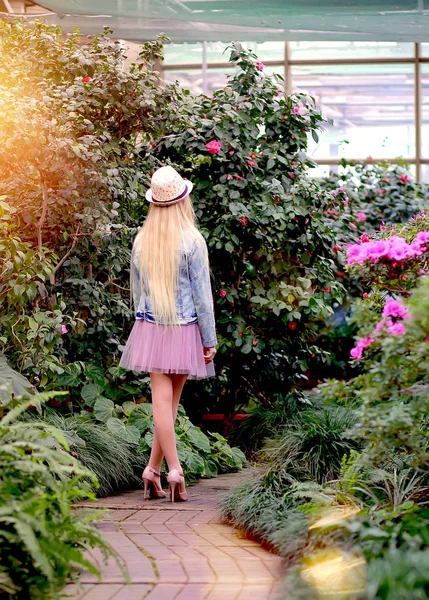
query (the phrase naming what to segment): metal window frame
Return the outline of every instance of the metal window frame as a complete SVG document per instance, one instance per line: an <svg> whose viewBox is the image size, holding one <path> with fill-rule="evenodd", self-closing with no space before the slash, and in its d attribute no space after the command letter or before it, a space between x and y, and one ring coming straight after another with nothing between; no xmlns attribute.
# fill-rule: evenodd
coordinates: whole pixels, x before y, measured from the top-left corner
<svg viewBox="0 0 429 600"><path fill-rule="evenodd" d="M421 43L414 43L414 56L398 58L355 58L345 59L341 58L335 59L291 59L290 42L284 42L284 60L264 60L265 65L271 67L283 67L287 94L292 94L292 67L297 66L365 65L388 64L409 64L414 65L414 112L415 134L415 153L414 157L399 160L416 166L416 180L421 181L422 171L421 167L429 163L429 158L422 157L422 139L421 135L422 123L422 96L421 65L429 62L429 57L421 56ZM202 69L205 81L207 72L211 69L228 68L232 63L223 61L207 63L205 45L204 64L198 63L162 64L162 73L172 71ZM321 157L317 159L318 165L339 165L343 158L325 158ZM381 161L395 164L396 159L386 159L382 157L372 157L372 161ZM356 162L366 162L361 158L352 158L346 160Z"/></svg>

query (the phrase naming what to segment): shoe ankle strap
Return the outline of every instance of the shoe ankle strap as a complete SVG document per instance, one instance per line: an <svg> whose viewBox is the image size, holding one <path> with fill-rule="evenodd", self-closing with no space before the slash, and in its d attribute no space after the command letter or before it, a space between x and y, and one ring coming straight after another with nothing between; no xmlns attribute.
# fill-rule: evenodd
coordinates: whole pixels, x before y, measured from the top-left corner
<svg viewBox="0 0 429 600"><path fill-rule="evenodd" d="M161 475L160 473L150 466L148 464L147 468L154 474L160 477Z"/></svg>

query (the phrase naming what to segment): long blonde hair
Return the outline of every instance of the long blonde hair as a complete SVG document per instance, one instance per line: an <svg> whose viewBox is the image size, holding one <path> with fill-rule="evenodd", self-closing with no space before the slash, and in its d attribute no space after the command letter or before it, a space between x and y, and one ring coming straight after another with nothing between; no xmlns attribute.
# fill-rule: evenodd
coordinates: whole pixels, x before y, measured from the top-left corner
<svg viewBox="0 0 429 600"><path fill-rule="evenodd" d="M196 219L190 198L188 195L181 201L171 206L162 207L151 204L145 221L134 242L133 251L139 266L142 299L148 295L152 312L157 322L167 325L174 325L178 323L178 317L176 309L176 294L178 287L181 249L184 253L188 261L188 254L195 242L202 248L208 263L206 243L196 224Z"/></svg>

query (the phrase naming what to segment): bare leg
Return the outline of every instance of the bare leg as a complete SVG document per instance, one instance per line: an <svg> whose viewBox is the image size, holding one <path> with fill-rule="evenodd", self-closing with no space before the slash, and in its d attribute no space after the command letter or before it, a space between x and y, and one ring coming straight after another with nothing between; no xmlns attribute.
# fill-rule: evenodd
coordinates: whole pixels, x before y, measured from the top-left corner
<svg viewBox="0 0 429 600"><path fill-rule="evenodd" d="M186 383L187 375L176 375L171 375L173 387L172 408L172 412L173 422L175 422L177 417L178 407L185 382ZM156 425L155 427L153 442L149 461L149 465L157 471L160 472L161 467L164 455L158 438Z"/></svg>
<svg viewBox="0 0 429 600"><path fill-rule="evenodd" d="M154 455L154 463L156 459L159 463L159 454L158 443L166 458L169 470L176 469L181 470L180 464L177 454L173 414L173 377L167 374L157 374L151 373L152 399L153 415L157 440L157 447L154 449L158 456ZM149 465L153 467L151 459Z"/></svg>

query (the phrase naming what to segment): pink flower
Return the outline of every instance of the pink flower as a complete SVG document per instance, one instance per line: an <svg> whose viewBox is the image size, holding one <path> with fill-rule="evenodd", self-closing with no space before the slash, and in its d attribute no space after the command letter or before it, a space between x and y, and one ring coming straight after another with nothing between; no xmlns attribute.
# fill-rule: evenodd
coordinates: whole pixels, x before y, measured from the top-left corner
<svg viewBox="0 0 429 600"><path fill-rule="evenodd" d="M366 220L366 216L363 212L359 212L357 215L357 217L358 221L363 222Z"/></svg>
<svg viewBox="0 0 429 600"><path fill-rule="evenodd" d="M395 300L393 298L389 298L386 302L382 314L383 317L392 317L396 318L400 317L404 319L408 317L409 314L403 305L401 301Z"/></svg>
<svg viewBox="0 0 429 600"><path fill-rule="evenodd" d="M400 176L400 180L405 183L409 181L409 177L407 175L403 174Z"/></svg>
<svg viewBox="0 0 429 600"><path fill-rule="evenodd" d="M232 156L235 154L235 151L231 149L229 152L229 155Z"/></svg>
<svg viewBox="0 0 429 600"><path fill-rule="evenodd" d="M373 341L373 338L369 337L367 338L360 338L357 343L355 347L351 350L350 355L351 353L352 358L357 359L361 357L363 350L367 348Z"/></svg>
<svg viewBox="0 0 429 600"><path fill-rule="evenodd" d="M61 330L61 334L63 335L68 333L68 330L66 325L62 325Z"/></svg>
<svg viewBox="0 0 429 600"><path fill-rule="evenodd" d="M355 230L357 229L356 225L354 223L350 223L349 226L350 229Z"/></svg>
<svg viewBox="0 0 429 600"><path fill-rule="evenodd" d="M426 273L424 269L420 269L419 272L420 275L425 275Z"/></svg>
<svg viewBox="0 0 429 600"><path fill-rule="evenodd" d="M255 162L251 160L247 160L247 164L251 167L254 167L255 166Z"/></svg>
<svg viewBox="0 0 429 600"><path fill-rule="evenodd" d="M220 151L222 147L222 143L216 140L212 140L206 144L206 147L208 151L211 155L215 155Z"/></svg>
<svg viewBox="0 0 429 600"><path fill-rule="evenodd" d="M361 235L359 239L360 239L361 242L369 242L370 240L370 239L367 233L365 233Z"/></svg>
<svg viewBox="0 0 429 600"><path fill-rule="evenodd" d="M386 320L384 319L383 319L376 325L375 329L377 332L381 332L386 324Z"/></svg>
<svg viewBox="0 0 429 600"><path fill-rule="evenodd" d="M230 174L227 175L227 180L229 181L233 179L233 176Z"/></svg>
<svg viewBox="0 0 429 600"><path fill-rule="evenodd" d="M257 346L258 345L258 341L259 340L255 339L253 341L253 346Z"/></svg>
<svg viewBox="0 0 429 600"><path fill-rule="evenodd" d="M248 222L248 218L244 216L242 216L241 218L240 216L239 222L240 222L242 226L247 226Z"/></svg>
<svg viewBox="0 0 429 600"><path fill-rule="evenodd" d="M384 177L383 180L385 182L389 182L389 178L388 177Z"/></svg>
<svg viewBox="0 0 429 600"><path fill-rule="evenodd" d="M373 159L370 155L367 159L368 164L369 163L372 163L373 161Z"/></svg>
<svg viewBox="0 0 429 600"><path fill-rule="evenodd" d="M338 189L338 192L342 193L343 191L344 193L345 188L342 186L341 185Z"/></svg>
<svg viewBox="0 0 429 600"><path fill-rule="evenodd" d="M334 189L332 192L331 190L331 194L334 198L337 194L337 193Z"/></svg>
<svg viewBox="0 0 429 600"><path fill-rule="evenodd" d="M380 188L379 187L377 191L379 195L382 195L383 194L383 190Z"/></svg>
<svg viewBox="0 0 429 600"><path fill-rule="evenodd" d="M300 109L299 108L298 106L294 106L293 110L294 114L298 114Z"/></svg>
<svg viewBox="0 0 429 600"><path fill-rule="evenodd" d="M349 199L347 197L344 201L344 207L348 207L349 203Z"/></svg>
<svg viewBox="0 0 429 600"><path fill-rule="evenodd" d="M238 175L236 175L236 179L239 181L242 181L243 179L244 178Z"/></svg>
<svg viewBox="0 0 429 600"><path fill-rule="evenodd" d="M220 296L221 298L225 298L227 294L227 291L223 289L221 290L220 291Z"/></svg>
<svg viewBox="0 0 429 600"><path fill-rule="evenodd" d="M396 322L394 323L388 320L387 324L389 333L393 336L400 336L405 334L406 333L406 329L402 322Z"/></svg>
<svg viewBox="0 0 429 600"><path fill-rule="evenodd" d="M261 71L264 69L264 64L260 61L256 61L256 63L255 64L258 70Z"/></svg>
<svg viewBox="0 0 429 600"><path fill-rule="evenodd" d="M295 177L294 173L290 172L288 174L291 179L294 179Z"/></svg>

